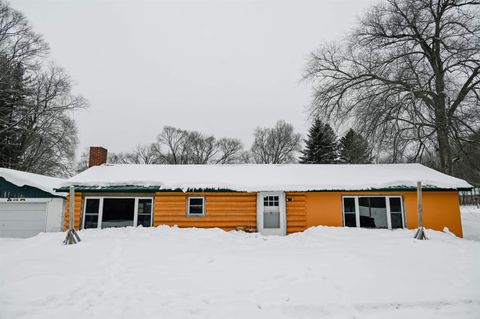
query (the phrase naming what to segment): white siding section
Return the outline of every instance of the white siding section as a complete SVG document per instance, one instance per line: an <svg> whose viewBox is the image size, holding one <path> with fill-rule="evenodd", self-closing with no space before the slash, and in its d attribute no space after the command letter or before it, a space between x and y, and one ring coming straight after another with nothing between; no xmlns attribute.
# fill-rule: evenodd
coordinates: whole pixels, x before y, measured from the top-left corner
<svg viewBox="0 0 480 319"><path fill-rule="evenodd" d="M0 237L17 238L25 238L34 236L41 232L45 232L60 231L62 226L64 198L51 198L49 199L27 199L23 202L10 202L4 201L0 202Z"/></svg>
<svg viewBox="0 0 480 319"><path fill-rule="evenodd" d="M64 213L63 215L65 203L66 202L64 198L52 198L50 202L48 202L47 207L46 231L47 232L55 232L62 231L64 218Z"/></svg>

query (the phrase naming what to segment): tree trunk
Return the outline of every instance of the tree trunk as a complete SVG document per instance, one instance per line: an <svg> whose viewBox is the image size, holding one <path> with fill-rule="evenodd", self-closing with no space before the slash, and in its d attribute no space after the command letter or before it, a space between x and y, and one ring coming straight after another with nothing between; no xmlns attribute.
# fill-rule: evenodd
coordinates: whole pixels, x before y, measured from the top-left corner
<svg viewBox="0 0 480 319"><path fill-rule="evenodd" d="M443 172L447 174L452 174L452 165L451 151L449 142L448 131L445 127L439 127L437 131L437 137L439 150L440 160L440 167Z"/></svg>
<svg viewBox="0 0 480 319"><path fill-rule="evenodd" d="M435 106L435 121L437 132L437 138L438 146L440 161L440 169L445 173L451 175L452 173L452 166L451 149L449 135L449 127L450 127L446 112L445 103L445 98L442 93L439 97Z"/></svg>

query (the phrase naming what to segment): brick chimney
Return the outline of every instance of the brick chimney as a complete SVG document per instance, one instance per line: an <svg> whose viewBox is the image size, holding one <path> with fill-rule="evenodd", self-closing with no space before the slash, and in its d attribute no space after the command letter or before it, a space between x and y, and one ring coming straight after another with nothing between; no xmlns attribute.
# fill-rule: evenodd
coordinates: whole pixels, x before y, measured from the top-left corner
<svg viewBox="0 0 480 319"><path fill-rule="evenodd" d="M89 152L89 156L88 167L97 166L104 164L107 162L107 149L101 147L91 146Z"/></svg>

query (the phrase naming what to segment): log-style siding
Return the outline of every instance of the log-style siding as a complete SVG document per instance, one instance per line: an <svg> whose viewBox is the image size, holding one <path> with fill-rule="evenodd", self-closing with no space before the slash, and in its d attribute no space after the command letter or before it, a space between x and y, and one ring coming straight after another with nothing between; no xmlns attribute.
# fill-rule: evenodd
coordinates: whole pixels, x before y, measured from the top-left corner
<svg viewBox="0 0 480 319"><path fill-rule="evenodd" d="M307 227L306 209L307 201L306 203L305 193L301 192L293 193L286 193L286 207L287 229L288 234L305 230Z"/></svg>
<svg viewBox="0 0 480 319"><path fill-rule="evenodd" d="M176 225L180 227L192 227L207 228L216 227L228 230L232 230L240 227L242 228L256 230L256 193L216 193L212 192L204 193L170 193L160 192L155 194L154 209L154 226L163 225ZM205 216L187 216L187 198L190 196L203 196L205 199Z"/></svg>
<svg viewBox="0 0 480 319"><path fill-rule="evenodd" d="M242 228L249 230L256 230L256 223L257 193L228 192L185 193L179 192L157 192L154 198L153 226L166 225L177 225L181 227L221 228L227 230ZM399 192L290 192L286 194L287 233L299 232L313 226L343 226L342 196L350 195L373 196L398 195L403 198L406 227L412 229L417 227L416 193L411 191ZM425 227L441 231L446 227L461 238L462 232L458 196L457 192L449 192L424 192L423 197L424 211L423 215ZM205 196L205 216L199 216L187 217L187 200L188 196ZM75 228L80 230L83 202L83 197L81 193L75 192ZM69 196L65 206L65 229L69 229ZM139 194L125 194L133 197ZM109 194L102 194L102 196L109 196Z"/></svg>
<svg viewBox="0 0 480 319"><path fill-rule="evenodd" d="M75 229L80 229L81 225L81 214L83 202L82 197L83 199L82 193L76 192L74 197L75 201L74 225ZM68 195L66 200L64 217L64 228L65 230L69 229L70 225L70 195Z"/></svg>

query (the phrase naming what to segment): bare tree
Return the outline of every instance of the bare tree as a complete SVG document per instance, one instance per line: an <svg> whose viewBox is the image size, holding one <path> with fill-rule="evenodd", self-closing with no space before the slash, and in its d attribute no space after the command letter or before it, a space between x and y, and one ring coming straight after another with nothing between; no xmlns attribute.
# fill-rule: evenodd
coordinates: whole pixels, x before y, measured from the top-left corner
<svg viewBox="0 0 480 319"><path fill-rule="evenodd" d="M465 142L457 147L454 152L455 156L454 161L455 165L454 166L455 175L466 180L473 185L480 186L480 130L470 136L470 140Z"/></svg>
<svg viewBox="0 0 480 319"><path fill-rule="evenodd" d="M301 135L294 133L294 127L282 120L277 122L274 128L257 128L254 133L255 139L251 149L252 156L255 163L275 164L290 163L295 162L297 154L301 148L300 143Z"/></svg>
<svg viewBox="0 0 480 319"><path fill-rule="evenodd" d="M166 148L166 153L162 155L164 162L170 164L189 164L189 154L188 133L187 131L179 129L169 126L165 126L162 131L158 136L157 140L159 151L162 147L162 146Z"/></svg>
<svg viewBox="0 0 480 319"><path fill-rule="evenodd" d="M161 154L159 154L156 144L152 143L147 145L137 145L135 149L131 152L125 152L117 153L109 152L108 155L107 162L113 164L162 164L163 160Z"/></svg>
<svg viewBox="0 0 480 319"><path fill-rule="evenodd" d="M130 155L129 157L129 153L119 152L121 153L109 152L108 151L107 158L107 163L112 164L135 164L131 162L130 163L131 157ZM88 162L87 164L87 169L88 167Z"/></svg>
<svg viewBox="0 0 480 319"><path fill-rule="evenodd" d="M40 70L33 75L29 84L29 94L24 98L25 105L17 105L10 117L17 123L12 129L15 136L14 150L16 155L12 157L16 159L16 163L8 162L9 166L16 169L51 175L69 175L73 164L77 139L77 132L75 124L69 115L70 112L86 106L86 102L82 97L71 94L71 81L61 68L51 65L46 71Z"/></svg>
<svg viewBox="0 0 480 319"><path fill-rule="evenodd" d="M138 145L132 155L130 155L131 158L133 163L142 164L161 164L162 162L161 154L160 154L158 149L156 145L154 143L147 145Z"/></svg>
<svg viewBox="0 0 480 319"><path fill-rule="evenodd" d="M216 158L214 159L214 163L219 164L224 164L241 163L245 161L242 157L243 149L243 145L241 141L237 139L231 138L222 138L217 141L216 146L218 148L218 152Z"/></svg>
<svg viewBox="0 0 480 319"><path fill-rule="evenodd" d="M4 57L9 63L21 63L30 65L38 63L38 58L46 55L49 50L48 44L43 40L42 36L34 32L31 25L22 13L12 8L4 1L0 0L0 56Z"/></svg>
<svg viewBox="0 0 480 319"><path fill-rule="evenodd" d="M480 1L466 0L388 0L373 7L361 21L359 27L350 34L346 43L339 45L325 45L314 53L307 69L306 77L312 81L315 91L312 111L318 115L342 121L354 117L359 128L380 150L390 146L395 161L406 156L408 160L418 161L424 156L438 156L440 169L448 173L452 172L452 147L474 133L479 126L480 98L480 16L478 8Z"/></svg>
<svg viewBox="0 0 480 319"><path fill-rule="evenodd" d="M189 131L167 126L166 125L159 135L156 146L156 151L162 162L170 164L220 164L235 163L240 161L240 154L243 150L243 145L238 139L222 138L218 140L213 136L200 133L196 131Z"/></svg>
<svg viewBox="0 0 480 319"><path fill-rule="evenodd" d="M67 175L71 172L77 139L77 133L75 124L71 117L71 112L87 105L82 97L72 94L72 81L62 69L51 64L45 64L44 60L48 53L48 45L43 41L42 37L34 32L26 18L19 12L13 9L6 3L0 0L0 166L50 175Z"/></svg>
<svg viewBox="0 0 480 319"><path fill-rule="evenodd" d="M207 164L213 160L216 155L218 151L216 139L212 136L208 136L195 131L191 132L188 132L186 143L186 146L188 150L189 156L188 162L195 164Z"/></svg>

